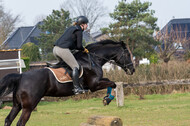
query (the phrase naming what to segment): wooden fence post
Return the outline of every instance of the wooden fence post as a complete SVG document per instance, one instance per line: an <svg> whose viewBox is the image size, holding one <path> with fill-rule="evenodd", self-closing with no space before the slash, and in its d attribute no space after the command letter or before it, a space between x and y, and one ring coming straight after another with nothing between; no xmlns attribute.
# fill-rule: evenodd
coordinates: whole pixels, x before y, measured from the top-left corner
<svg viewBox="0 0 190 126"><path fill-rule="evenodd" d="M118 107L120 107L124 106L124 95L123 86L123 82L117 82L116 85L117 85L116 90L116 102Z"/></svg>

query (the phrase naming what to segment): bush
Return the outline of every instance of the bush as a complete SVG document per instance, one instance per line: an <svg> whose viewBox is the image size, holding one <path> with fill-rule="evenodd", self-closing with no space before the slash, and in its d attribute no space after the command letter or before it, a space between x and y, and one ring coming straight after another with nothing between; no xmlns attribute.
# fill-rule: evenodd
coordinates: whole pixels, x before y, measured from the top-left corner
<svg viewBox="0 0 190 126"><path fill-rule="evenodd" d="M30 43L27 43L22 46L22 50L21 53L22 57L29 57L30 59L30 61L39 61L40 59L40 55L38 45L37 47L34 43L28 42Z"/></svg>
<svg viewBox="0 0 190 126"><path fill-rule="evenodd" d="M24 61L26 68L22 68L22 71L25 72L30 69L30 65L29 67L30 62L30 58L28 57L22 57L22 58Z"/></svg>
<svg viewBox="0 0 190 126"><path fill-rule="evenodd" d="M172 61L171 60L168 64L162 63L146 65L141 65L137 67L136 68L135 73L132 75L126 75L126 73L122 70L111 70L108 72L104 71L104 77L107 78L108 78L113 81L121 81L129 83L149 82L150 82L154 81L159 82L163 80L167 80L182 79L189 79L190 77L190 64L186 62Z"/></svg>
<svg viewBox="0 0 190 126"><path fill-rule="evenodd" d="M156 64L157 62L158 64L158 58L159 60L158 55L154 54L153 53L150 57L150 63Z"/></svg>
<svg viewBox="0 0 190 126"><path fill-rule="evenodd" d="M49 61L56 60L55 55L54 57L53 53L49 53L46 55L46 59Z"/></svg>

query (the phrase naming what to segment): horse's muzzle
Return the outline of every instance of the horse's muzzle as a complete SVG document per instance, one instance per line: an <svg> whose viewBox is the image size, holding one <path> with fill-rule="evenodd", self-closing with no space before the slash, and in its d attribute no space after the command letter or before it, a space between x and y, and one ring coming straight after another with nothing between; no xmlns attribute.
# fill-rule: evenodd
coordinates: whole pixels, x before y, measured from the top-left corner
<svg viewBox="0 0 190 126"><path fill-rule="evenodd" d="M132 68L125 69L126 74L130 75L134 75L132 74L135 72L135 68L132 67Z"/></svg>

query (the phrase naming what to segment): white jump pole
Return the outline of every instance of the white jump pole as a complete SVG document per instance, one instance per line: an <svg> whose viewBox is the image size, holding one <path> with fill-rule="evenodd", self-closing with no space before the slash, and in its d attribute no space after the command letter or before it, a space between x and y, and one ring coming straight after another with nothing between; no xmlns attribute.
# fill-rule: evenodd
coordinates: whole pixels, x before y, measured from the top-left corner
<svg viewBox="0 0 190 126"><path fill-rule="evenodd" d="M21 60L21 50L19 50L18 53L19 64L20 74L22 73Z"/></svg>
<svg viewBox="0 0 190 126"><path fill-rule="evenodd" d="M124 93L123 86L123 82L117 82L116 85L117 85L116 90L116 102L118 107L120 107L124 106Z"/></svg>

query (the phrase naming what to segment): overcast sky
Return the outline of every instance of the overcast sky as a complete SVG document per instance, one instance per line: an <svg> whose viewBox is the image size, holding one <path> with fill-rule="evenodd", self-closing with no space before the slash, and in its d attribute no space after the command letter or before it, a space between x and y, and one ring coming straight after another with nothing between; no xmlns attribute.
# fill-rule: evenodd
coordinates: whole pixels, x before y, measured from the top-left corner
<svg viewBox="0 0 190 126"><path fill-rule="evenodd" d="M11 11L13 15L21 15L22 19L22 23L18 25L21 26L29 26L34 25L36 18L40 16L41 15L47 15L51 14L53 9L55 10L59 10L60 9L60 5L65 1L63 0L2 0L4 5L4 7L7 11ZM150 8L156 11L155 13L155 17L159 18L157 23L160 28L161 28L169 21L174 18L190 18L190 0L141 0L142 2L147 1L152 2L152 6ZM103 5L107 7L109 12L113 12L113 11L115 7L118 3L118 0L99 0L101 1ZM130 2L133 0L128 0L126 1Z"/></svg>

